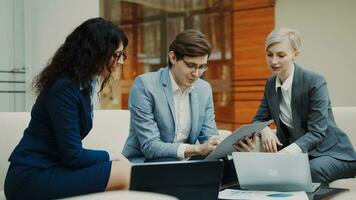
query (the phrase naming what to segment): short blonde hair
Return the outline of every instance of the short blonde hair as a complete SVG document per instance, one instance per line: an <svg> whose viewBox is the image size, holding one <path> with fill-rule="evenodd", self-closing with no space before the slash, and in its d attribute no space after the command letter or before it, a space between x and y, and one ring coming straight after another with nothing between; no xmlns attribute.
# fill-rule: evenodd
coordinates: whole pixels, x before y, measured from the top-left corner
<svg viewBox="0 0 356 200"><path fill-rule="evenodd" d="M275 28L267 37L265 43L265 50L274 44L279 43L286 41L288 41L288 42L293 50L298 51L300 50L301 46L301 38L300 33L296 30L291 29L287 28Z"/></svg>

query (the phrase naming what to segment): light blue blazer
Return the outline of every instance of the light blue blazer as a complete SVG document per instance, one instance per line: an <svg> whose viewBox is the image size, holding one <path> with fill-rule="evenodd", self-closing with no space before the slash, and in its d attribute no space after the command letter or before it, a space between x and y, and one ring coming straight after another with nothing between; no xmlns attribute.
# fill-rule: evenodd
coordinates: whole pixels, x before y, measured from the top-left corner
<svg viewBox="0 0 356 200"><path fill-rule="evenodd" d="M122 153L132 162L143 162L147 159L177 158L177 151L180 143L174 143L175 133L175 122L176 124L173 94L169 72L169 68L167 67L154 72L146 73L137 77L134 82L133 86L130 93L129 102L129 108L131 116L130 123L130 132ZM198 79L194 84L194 89L190 92L191 115L191 130L187 143L194 144L198 141L203 144L209 137L219 134L215 122L215 117L211 86L204 80Z"/></svg>

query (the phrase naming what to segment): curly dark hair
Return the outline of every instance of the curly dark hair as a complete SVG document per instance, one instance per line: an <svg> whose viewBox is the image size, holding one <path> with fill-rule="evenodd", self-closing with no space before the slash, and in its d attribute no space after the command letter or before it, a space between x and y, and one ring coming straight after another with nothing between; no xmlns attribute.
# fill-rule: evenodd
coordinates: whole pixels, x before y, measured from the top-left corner
<svg viewBox="0 0 356 200"><path fill-rule="evenodd" d="M111 22L102 18L93 18L86 21L79 26L67 37L65 41L57 51L47 65L33 81L33 87L38 95L48 88L56 80L64 77L68 77L75 83L80 85L83 89L86 95L91 95L92 91L91 82L95 76L100 75L105 71L109 73L101 82L100 93L109 81L112 72L113 62L112 58L121 43L125 48L128 43L128 39L122 30Z"/></svg>

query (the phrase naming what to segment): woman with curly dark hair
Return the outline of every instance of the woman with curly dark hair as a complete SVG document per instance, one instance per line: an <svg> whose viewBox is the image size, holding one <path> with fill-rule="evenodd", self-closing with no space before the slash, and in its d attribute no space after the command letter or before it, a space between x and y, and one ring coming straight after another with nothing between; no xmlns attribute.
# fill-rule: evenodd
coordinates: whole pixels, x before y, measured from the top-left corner
<svg viewBox="0 0 356 200"><path fill-rule="evenodd" d="M93 99L95 84L100 83L100 93L115 70L120 70L126 58L124 50L128 43L128 39L122 30L110 22L101 18L94 18L86 21L74 30L66 39L64 43L57 51L49 63L34 81L34 87L38 95L37 99L31 111L31 120L21 140L9 158L10 163L5 182L5 194L8 199L52 199L116 189L128 189L131 171L131 165L124 157L111 159L107 151L84 149L82 145L82 139L88 134L92 127Z"/></svg>

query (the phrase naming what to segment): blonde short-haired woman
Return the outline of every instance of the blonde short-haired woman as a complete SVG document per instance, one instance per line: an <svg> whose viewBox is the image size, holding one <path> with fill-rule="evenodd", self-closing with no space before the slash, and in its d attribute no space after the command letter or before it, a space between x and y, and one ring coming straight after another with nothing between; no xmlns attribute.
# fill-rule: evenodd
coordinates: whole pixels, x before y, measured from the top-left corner
<svg viewBox="0 0 356 200"><path fill-rule="evenodd" d="M319 74L305 69L294 62L300 53L301 41L300 34L295 30L284 28L279 28L272 31L268 36L265 43L265 53L267 65L271 70L273 75L269 77L265 85L264 97L256 114L252 121L267 121L273 119L276 125L277 130L276 135L268 126L261 131L261 136L263 148L268 152L293 153L308 153L313 181L325 185L334 180L342 178L355 177L356 173L356 154L350 141L345 133L337 127L334 119L325 78ZM246 144L237 145L237 149L241 151L246 151Z"/></svg>

